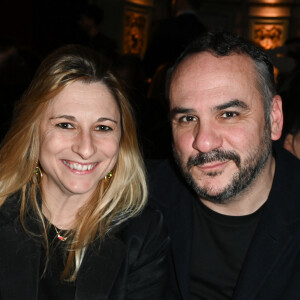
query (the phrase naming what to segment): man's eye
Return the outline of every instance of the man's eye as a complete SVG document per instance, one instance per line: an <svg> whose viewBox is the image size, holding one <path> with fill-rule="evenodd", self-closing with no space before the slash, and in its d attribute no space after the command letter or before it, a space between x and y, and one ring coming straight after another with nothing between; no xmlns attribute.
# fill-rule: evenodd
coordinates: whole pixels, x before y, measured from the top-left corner
<svg viewBox="0 0 300 300"><path fill-rule="evenodd" d="M193 116L184 116L180 118L179 121L179 122L183 123L187 123L195 121L197 119Z"/></svg>
<svg viewBox="0 0 300 300"><path fill-rule="evenodd" d="M104 125L100 125L95 128L99 131L108 131L112 130L112 128L108 126Z"/></svg>
<svg viewBox="0 0 300 300"><path fill-rule="evenodd" d="M235 117L239 114L235 112L226 112L222 114L221 117L225 119L226 119Z"/></svg>
<svg viewBox="0 0 300 300"><path fill-rule="evenodd" d="M68 123L59 123L55 126L62 128L63 129L73 129L74 128L72 124Z"/></svg>

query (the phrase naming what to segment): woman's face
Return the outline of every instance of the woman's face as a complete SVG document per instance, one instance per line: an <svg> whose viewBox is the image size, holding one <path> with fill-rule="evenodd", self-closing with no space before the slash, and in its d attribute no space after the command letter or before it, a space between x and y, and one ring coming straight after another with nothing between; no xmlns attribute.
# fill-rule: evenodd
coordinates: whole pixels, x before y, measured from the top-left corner
<svg viewBox="0 0 300 300"><path fill-rule="evenodd" d="M117 160L121 135L121 125L119 108L114 98L104 84L100 83L92 83L88 84L78 81L70 84L63 89L50 103L43 116L40 129L40 146L39 161L44 173L42 185L45 192L50 193L54 196L64 196L81 195L86 199L92 194L100 180L112 170L115 165Z"/></svg>
<svg viewBox="0 0 300 300"><path fill-rule="evenodd" d="M291 152L293 154L298 158L300 159L300 131L297 131L299 132L293 135L291 134L287 134L287 135L284 142L284 148Z"/></svg>
<svg viewBox="0 0 300 300"><path fill-rule="evenodd" d="M293 144L294 151L294 155L298 157L300 160L300 130L298 133L294 135Z"/></svg>

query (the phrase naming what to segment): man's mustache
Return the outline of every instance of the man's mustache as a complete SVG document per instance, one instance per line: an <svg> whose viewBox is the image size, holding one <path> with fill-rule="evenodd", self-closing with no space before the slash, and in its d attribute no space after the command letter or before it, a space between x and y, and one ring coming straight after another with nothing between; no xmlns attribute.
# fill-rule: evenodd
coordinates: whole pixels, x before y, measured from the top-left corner
<svg viewBox="0 0 300 300"><path fill-rule="evenodd" d="M210 152L204 153L201 152L197 155L193 157L190 157L187 163L187 167L189 171L193 166L200 166L206 163L208 163L216 161L220 161L233 160L239 169L240 165L240 157L236 152L232 151L224 151L216 149Z"/></svg>

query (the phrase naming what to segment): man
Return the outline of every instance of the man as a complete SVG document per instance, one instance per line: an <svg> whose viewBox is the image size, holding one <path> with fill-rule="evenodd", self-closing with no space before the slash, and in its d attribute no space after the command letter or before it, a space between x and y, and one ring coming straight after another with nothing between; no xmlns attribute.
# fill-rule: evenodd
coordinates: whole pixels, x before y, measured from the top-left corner
<svg viewBox="0 0 300 300"><path fill-rule="evenodd" d="M183 53L170 71L168 89L173 137L174 156L182 175L178 174L176 167L166 161L153 163L149 168L150 200L162 209L172 242L172 256L170 260L170 287L166 299L257 299L300 299L300 165L298 160L280 147L272 149L272 141L278 140L281 134L283 119L281 98L276 93L273 72L273 67L265 53L247 41L233 34L225 33L208 33L191 44Z"/></svg>

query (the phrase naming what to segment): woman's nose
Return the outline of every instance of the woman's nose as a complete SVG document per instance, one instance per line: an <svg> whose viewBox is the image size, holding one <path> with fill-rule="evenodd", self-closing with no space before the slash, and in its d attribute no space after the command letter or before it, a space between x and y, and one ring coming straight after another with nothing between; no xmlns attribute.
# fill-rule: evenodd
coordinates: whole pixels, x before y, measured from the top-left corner
<svg viewBox="0 0 300 300"><path fill-rule="evenodd" d="M95 154L97 150L93 139L92 133L88 132L81 132L76 138L72 147L72 150L76 153L82 157L80 158L86 159L90 158L93 154Z"/></svg>

